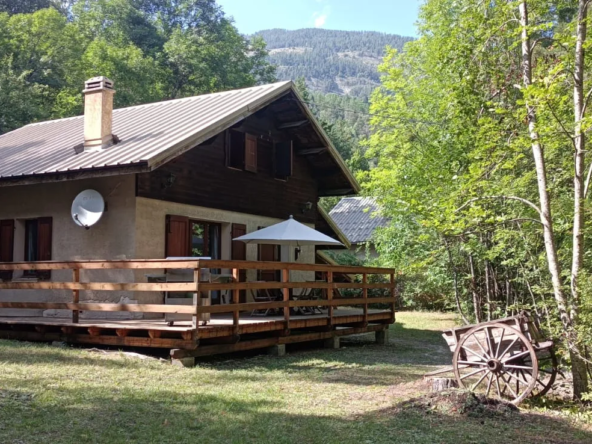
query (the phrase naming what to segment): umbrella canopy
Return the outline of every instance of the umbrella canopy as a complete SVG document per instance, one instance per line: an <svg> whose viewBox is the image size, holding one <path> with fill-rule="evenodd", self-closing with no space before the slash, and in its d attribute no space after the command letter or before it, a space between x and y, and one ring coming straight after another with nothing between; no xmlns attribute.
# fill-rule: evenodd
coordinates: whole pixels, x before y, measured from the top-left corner
<svg viewBox="0 0 592 444"><path fill-rule="evenodd" d="M295 220L291 215L288 220L236 238L232 240L242 241L248 244L272 244L293 246L316 245L343 245L338 241L333 239Z"/></svg>

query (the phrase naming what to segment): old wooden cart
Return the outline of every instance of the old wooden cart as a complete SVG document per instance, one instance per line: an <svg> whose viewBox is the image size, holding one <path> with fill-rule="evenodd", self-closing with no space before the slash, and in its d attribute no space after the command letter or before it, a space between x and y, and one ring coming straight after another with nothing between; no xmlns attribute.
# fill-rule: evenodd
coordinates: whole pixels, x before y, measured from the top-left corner
<svg viewBox="0 0 592 444"><path fill-rule="evenodd" d="M453 372L459 387L482 392L486 395L507 400L516 405L529 396L542 396L550 390L556 378L558 363L553 347L553 341L544 338L537 319L522 311L519 315L493 321L451 329L444 332L443 336L453 353L453 366L433 373Z"/></svg>

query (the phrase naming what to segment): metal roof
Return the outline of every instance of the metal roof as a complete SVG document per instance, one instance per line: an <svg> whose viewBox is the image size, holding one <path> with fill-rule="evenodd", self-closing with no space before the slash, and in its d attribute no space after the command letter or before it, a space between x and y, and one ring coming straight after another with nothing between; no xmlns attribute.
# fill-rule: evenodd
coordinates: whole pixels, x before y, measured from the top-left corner
<svg viewBox="0 0 592 444"><path fill-rule="evenodd" d="M379 208L374 198L366 197L351 197L343 199L328 213L335 223L353 245L369 241L376 228L386 226L390 220L379 215Z"/></svg>
<svg viewBox="0 0 592 444"><path fill-rule="evenodd" d="M80 147L83 141L83 116L30 124L0 136L0 179L14 179L80 171L97 172L124 166L143 171L149 171L213 136L264 107L294 88L292 82L288 81L254 87L117 109L113 111L113 133L120 139L119 143L99 152L76 152L75 147ZM358 186L335 149L329 146L332 155L356 191Z"/></svg>

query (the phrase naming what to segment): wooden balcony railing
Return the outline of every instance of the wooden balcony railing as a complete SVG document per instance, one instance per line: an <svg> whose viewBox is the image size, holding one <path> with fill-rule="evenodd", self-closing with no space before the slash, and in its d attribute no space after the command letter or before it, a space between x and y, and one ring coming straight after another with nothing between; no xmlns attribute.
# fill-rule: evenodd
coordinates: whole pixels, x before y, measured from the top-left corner
<svg viewBox="0 0 592 444"><path fill-rule="evenodd" d="M68 281L10 281L0 282L0 294L6 294L6 290L33 290L37 291L64 290L72 292L72 302L18 302L18 292L14 292L14 301L0 303L0 308L27 309L59 309L72 311L72 322L78 322L80 311L116 312L173 313L191 315L193 328L198 331L200 313L232 313L234 330L239 331L239 312L270 309L282 309L286 330L290 325L290 308L301 307L326 307L329 326L333 324L334 308L344 306L362 306L364 322L367 326L369 305L381 304L389 309L394 322L395 302L395 270L380 268L251 261L202 260L115 260L26 262L0 263L0 271L47 270L72 270L72 279ZM193 305L102 303L80 301L80 291L157 292L194 292ZM110 276L120 278L132 276L146 278L142 273L124 273L124 271L163 270L168 269L193 269L193 282L94 282L91 270L119 270ZM238 282L239 270L281 270L281 281L261 282ZM281 290L282 300L270 302L240 302L240 290L264 290ZM228 290L233 296L230 304L202 306L200 299L202 292ZM220 283L200 282L203 268L231 270L233 282ZM291 299L293 289L322 289L323 298L311 300ZM325 277L323 281L290 281L291 272L303 272L320 273ZM336 282L336 278L348 275L356 277L354 282ZM338 293L343 289L354 290L354 297L343 297ZM370 282L369 276L379 276L379 282ZM372 290L383 290L377 296Z"/></svg>

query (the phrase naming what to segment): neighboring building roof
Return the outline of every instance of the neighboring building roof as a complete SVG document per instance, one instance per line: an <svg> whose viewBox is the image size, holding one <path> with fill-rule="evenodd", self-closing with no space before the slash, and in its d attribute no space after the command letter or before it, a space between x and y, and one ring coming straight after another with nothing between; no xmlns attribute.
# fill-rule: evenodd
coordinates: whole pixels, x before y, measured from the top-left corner
<svg viewBox="0 0 592 444"><path fill-rule="evenodd" d="M343 198L331 211L329 215L340 229L347 237L352 244L357 244L369 241L376 228L386 226L389 222L388 218L383 217L377 214L379 208L374 198L366 197L351 197Z"/></svg>
<svg viewBox="0 0 592 444"><path fill-rule="evenodd" d="M48 177L75 178L150 171L230 127L277 100L292 93L291 106L311 121L318 136L316 143L321 143L327 147L323 161L329 162L341 178L335 178L324 189L340 190L336 194L354 194L359 190L359 186L324 132L305 105L301 101L291 81L260 86L117 109L113 111L113 134L117 135L121 142L99 152L76 152L75 147L80 147L84 139L83 128L84 116L75 117L30 124L0 136L0 185L36 182Z"/></svg>
<svg viewBox="0 0 592 444"><path fill-rule="evenodd" d="M317 203L317 213L320 218L317 218L315 225L315 229L326 235L336 239L340 241L344 246L338 246L330 249L350 249L351 245L350 241L340 229L335 222L327 212ZM328 249L327 247L323 247L323 249Z"/></svg>

